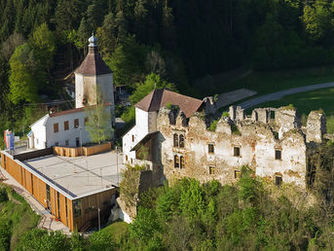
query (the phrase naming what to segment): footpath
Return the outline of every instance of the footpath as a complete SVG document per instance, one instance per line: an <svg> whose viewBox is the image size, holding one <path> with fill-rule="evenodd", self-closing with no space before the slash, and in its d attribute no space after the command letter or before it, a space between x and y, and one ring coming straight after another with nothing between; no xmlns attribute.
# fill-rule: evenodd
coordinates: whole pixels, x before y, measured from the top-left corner
<svg viewBox="0 0 334 251"><path fill-rule="evenodd" d="M295 88L280 91L261 96L254 98L248 100L237 105L242 107L243 109L247 109L257 105L263 103L271 101L278 100L284 97L285 96L311 91L321 89L334 87L334 82L327 82L329 83L324 83L311 85Z"/></svg>
<svg viewBox="0 0 334 251"><path fill-rule="evenodd" d="M34 212L41 216L40 220L37 227L41 229L44 229L50 231L61 231L65 234L70 235L71 233L69 230L69 228L59 221L56 221L54 217L50 214L50 212L43 207L33 196L10 175L1 167L0 166L0 170L1 182L8 185L14 189L16 193L17 193L23 197L27 202L30 206Z"/></svg>

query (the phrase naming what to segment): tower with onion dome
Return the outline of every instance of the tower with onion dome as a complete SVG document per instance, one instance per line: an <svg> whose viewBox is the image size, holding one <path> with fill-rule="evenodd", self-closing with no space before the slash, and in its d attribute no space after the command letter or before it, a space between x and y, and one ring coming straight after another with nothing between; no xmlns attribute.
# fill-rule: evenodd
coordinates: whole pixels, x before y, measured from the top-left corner
<svg viewBox="0 0 334 251"><path fill-rule="evenodd" d="M114 98L113 75L111 69L108 67L101 57L98 51L97 44L97 39L93 34L88 40L89 43L88 48L88 53L87 55L79 67L74 71L75 75L75 82L76 108L80 108L97 104L97 100L99 95L101 95L103 103L110 103L113 116L114 112Z"/></svg>

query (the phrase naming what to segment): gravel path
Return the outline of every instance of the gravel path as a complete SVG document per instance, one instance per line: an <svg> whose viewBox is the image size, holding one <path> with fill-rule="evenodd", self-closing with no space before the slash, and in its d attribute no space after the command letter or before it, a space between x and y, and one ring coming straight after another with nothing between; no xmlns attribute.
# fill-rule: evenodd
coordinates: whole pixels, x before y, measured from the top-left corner
<svg viewBox="0 0 334 251"><path fill-rule="evenodd" d="M278 100L284 97L285 96L300 93L306 92L319 89L334 87L334 82L330 82L326 83L310 85L296 88L295 88L284 90L265 95L250 99L246 101L239 104L238 105L245 109L252 107L265 102L271 101Z"/></svg>

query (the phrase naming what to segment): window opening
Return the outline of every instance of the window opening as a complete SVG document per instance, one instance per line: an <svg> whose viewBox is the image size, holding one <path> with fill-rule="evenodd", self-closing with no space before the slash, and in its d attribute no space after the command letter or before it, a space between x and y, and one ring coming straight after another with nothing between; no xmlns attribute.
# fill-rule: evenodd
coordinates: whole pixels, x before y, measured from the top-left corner
<svg viewBox="0 0 334 251"><path fill-rule="evenodd" d="M74 127L77 128L79 127L79 119L75 119L74 122Z"/></svg>
<svg viewBox="0 0 334 251"><path fill-rule="evenodd" d="M282 182L282 176L278 175L276 175L275 178L275 185L277 186L281 186Z"/></svg>
<svg viewBox="0 0 334 251"><path fill-rule="evenodd" d="M214 144L208 144L208 153L214 153Z"/></svg>
<svg viewBox="0 0 334 251"><path fill-rule="evenodd" d="M64 130L69 130L69 121L65 121L64 124Z"/></svg>
<svg viewBox="0 0 334 251"><path fill-rule="evenodd" d="M58 123L54 123L53 125L54 131L54 133L58 133L59 131L59 124Z"/></svg>
<svg viewBox="0 0 334 251"><path fill-rule="evenodd" d="M179 156L178 155L174 155L174 168L179 168Z"/></svg>
<svg viewBox="0 0 334 251"><path fill-rule="evenodd" d="M234 147L234 156L239 157L240 155L240 147Z"/></svg>
<svg viewBox="0 0 334 251"><path fill-rule="evenodd" d="M179 136L179 146L180 148L184 148L184 136L185 135L181 134Z"/></svg>
<svg viewBox="0 0 334 251"><path fill-rule="evenodd" d="M174 147L178 147L179 145L178 139L178 135L176 134L173 135L173 140L174 144L173 142Z"/></svg>
<svg viewBox="0 0 334 251"><path fill-rule="evenodd" d="M74 200L73 203L73 211L74 217L78 217L81 216L81 200Z"/></svg>
<svg viewBox="0 0 334 251"><path fill-rule="evenodd" d="M180 169L185 168L185 160L183 156L180 156Z"/></svg>

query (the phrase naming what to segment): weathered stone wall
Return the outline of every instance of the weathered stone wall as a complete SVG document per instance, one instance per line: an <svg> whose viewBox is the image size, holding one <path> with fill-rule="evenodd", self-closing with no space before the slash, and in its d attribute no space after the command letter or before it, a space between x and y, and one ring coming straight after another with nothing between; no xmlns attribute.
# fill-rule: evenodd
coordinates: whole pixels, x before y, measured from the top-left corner
<svg viewBox="0 0 334 251"><path fill-rule="evenodd" d="M306 138L307 142L310 142L321 143L323 139L324 134L326 134L326 119L324 114L320 111L311 111L309 115L307 120L306 131Z"/></svg>
<svg viewBox="0 0 334 251"><path fill-rule="evenodd" d="M255 170L257 175L274 180L276 175L282 177L283 182L291 182L305 188L306 162L306 144L304 135L300 129L300 124L295 110L283 109L254 109L252 119L245 119L244 111L240 108L230 107L230 118L222 118L218 121L216 130L214 132L207 130L205 122L198 113L191 117L187 126L181 123L183 117L177 115L175 125L170 124L169 110L165 109L159 113L157 128L161 133L161 160L166 178L170 179L186 177L192 177L204 182L214 179L219 180L222 184L236 182L241 166L248 165ZM184 135L184 147L174 147L173 134ZM174 155L184 158L184 168L174 168ZM270 111L275 111L275 119L270 119ZM213 145L214 153L209 153L209 144ZM280 151L282 157L277 160L276 151ZM237 157L234 148L239 148L240 153ZM274 134L278 128L280 137Z"/></svg>

